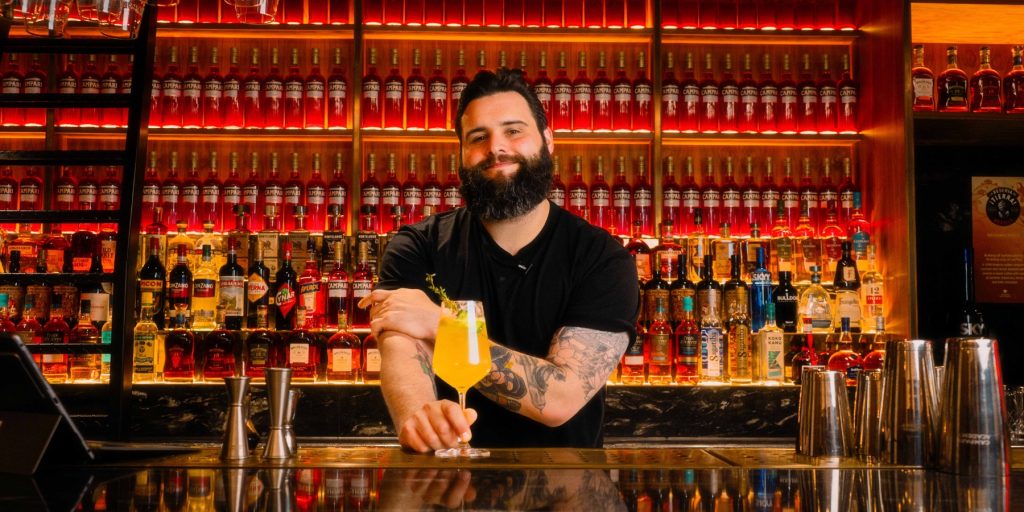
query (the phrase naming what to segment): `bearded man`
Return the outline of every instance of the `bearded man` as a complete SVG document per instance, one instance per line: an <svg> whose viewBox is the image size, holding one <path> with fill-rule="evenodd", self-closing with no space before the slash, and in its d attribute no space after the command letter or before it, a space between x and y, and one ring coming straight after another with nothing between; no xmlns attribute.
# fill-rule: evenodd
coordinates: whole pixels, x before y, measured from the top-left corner
<svg viewBox="0 0 1024 512"><path fill-rule="evenodd" d="M541 105L518 72L501 69L496 72L480 71L463 92L455 120L461 155L461 191L466 207L431 216L416 225L403 227L390 242L382 260L378 287L359 304L371 308L371 332L377 337L382 356L381 387L402 447L422 453L452 447L472 437L474 447L601 447L603 440L604 386L636 332L639 299L636 266L628 253L613 236L546 200L552 181L553 139ZM483 302L492 363L490 372L468 392L465 412L455 400L457 392L432 374L431 364L441 308L425 279L429 273L452 300L478 300Z"/></svg>

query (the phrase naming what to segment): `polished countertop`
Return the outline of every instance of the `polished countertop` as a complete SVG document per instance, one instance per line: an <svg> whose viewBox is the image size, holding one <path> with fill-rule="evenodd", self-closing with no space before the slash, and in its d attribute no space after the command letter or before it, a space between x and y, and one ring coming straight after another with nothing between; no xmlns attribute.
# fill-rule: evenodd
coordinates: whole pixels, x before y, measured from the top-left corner
<svg viewBox="0 0 1024 512"><path fill-rule="evenodd" d="M264 461L256 457L241 463L221 463L217 447L199 447L191 453L141 458L121 455L87 466L45 468L33 477L0 475L0 510L144 510L148 511L209 510L535 510L788 510L1024 510L1024 449L1013 449L1013 466L1006 478L984 479L952 475L916 468L868 464L852 459L807 458L795 454L791 447L739 446L678 447L623 445L605 449L495 449L488 459L451 461L402 451L393 446L333 447L303 446L296 457L282 462Z"/></svg>

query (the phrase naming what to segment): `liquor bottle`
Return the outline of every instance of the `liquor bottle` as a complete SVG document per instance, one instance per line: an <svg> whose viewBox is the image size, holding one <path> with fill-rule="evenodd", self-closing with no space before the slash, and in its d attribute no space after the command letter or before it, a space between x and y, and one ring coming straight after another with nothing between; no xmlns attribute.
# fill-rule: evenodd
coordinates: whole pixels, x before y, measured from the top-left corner
<svg viewBox="0 0 1024 512"><path fill-rule="evenodd" d="M711 254L703 254L703 264L700 268L701 281L696 284L696 307L701 317L709 312L714 313L718 318L722 305L722 287L713 276L713 258ZM691 253L691 262L694 256Z"/></svg>
<svg viewBox="0 0 1024 512"><path fill-rule="evenodd" d="M448 161L448 171L443 186L443 211L446 211L462 207L463 203L460 191L460 182L458 174L458 170L459 166L457 156L450 153Z"/></svg>
<svg viewBox="0 0 1024 512"><path fill-rule="evenodd" d="M156 380L156 368L158 344L158 331L162 330L154 321L154 315L153 311L154 297L150 292L142 292L140 301L141 305L140 319L133 329L132 383L139 383L152 382Z"/></svg>
<svg viewBox="0 0 1024 512"><path fill-rule="evenodd" d="M316 257L316 248L314 239L310 239L307 244L307 255L303 271L298 278L299 307L305 310L305 324L308 329L321 329L324 323L324 317L327 307L327 295Z"/></svg>
<svg viewBox="0 0 1024 512"><path fill-rule="evenodd" d="M694 224L693 229L686 240L688 259L690 263L690 269L688 269L688 273L692 279L702 279L704 255L712 255L711 243L703 228L702 213L701 209L697 208L694 213Z"/></svg>
<svg viewBox="0 0 1024 512"><path fill-rule="evenodd" d="M257 152L250 153L250 169L246 180L241 187L241 205L244 205L248 212L252 212L253 216L250 220L250 228L254 231L258 231L262 230L265 208L260 208L263 202L261 196L263 189L263 184L259 177L259 166L260 158Z"/></svg>
<svg viewBox="0 0 1024 512"><path fill-rule="evenodd" d="M573 178L568 186L567 193L568 198L567 205L568 211L584 219L588 219L590 214L588 203L589 189L584 181L583 172L582 156L576 155L574 158L574 169Z"/></svg>
<svg viewBox="0 0 1024 512"><path fill-rule="evenodd" d="M660 269L656 267L652 269L650 279L644 284L643 291L643 297L644 309L642 316L645 327L649 327L654 318L657 303L660 301L666 306L665 312L667 316L668 311L667 306L670 298L669 285L662 277Z"/></svg>
<svg viewBox="0 0 1024 512"><path fill-rule="evenodd" d="M1003 111L1002 80L1000 74L991 67L991 54L988 46L982 46L979 51L980 64L978 70L970 77L970 112L999 112Z"/></svg>
<svg viewBox="0 0 1024 512"><path fill-rule="evenodd" d="M83 299L80 306L81 308L78 321L69 334L68 343L87 344L99 344L99 331L91 320L91 306L89 300ZM70 380L74 382L87 381L94 381L99 379L101 364L99 354L73 354L69 357L70 375Z"/></svg>
<svg viewBox="0 0 1024 512"><path fill-rule="evenodd" d="M357 307L356 304L365 297L369 295L373 287L373 272L369 264L369 248L366 242L361 241L358 245L357 250L357 262L352 274L351 285L351 295L349 316L352 326L357 328L369 326L369 310Z"/></svg>
<svg viewBox="0 0 1024 512"><path fill-rule="evenodd" d="M611 190L607 182L604 177L604 157L599 154L596 158L595 169L589 191L590 199L590 210L588 218L593 225L600 227L606 230L611 230L614 225L612 211L610 207Z"/></svg>
<svg viewBox="0 0 1024 512"><path fill-rule="evenodd" d="M784 370L785 364L783 360L784 340L784 333L776 324L774 303L769 302L765 310L765 323L758 331L754 339L752 355L753 383L780 384L784 381L785 374Z"/></svg>
<svg viewBox="0 0 1024 512"><path fill-rule="evenodd" d="M669 324L668 315L668 296L658 296L655 301L654 308L651 318L650 325L645 333L646 343L649 347L649 357L646 362L648 373L648 382L653 385L669 385L672 381L672 373L674 357L673 350L675 343L674 334Z"/></svg>
<svg viewBox="0 0 1024 512"><path fill-rule="evenodd" d="M193 240L186 232L187 224L184 222L179 222L177 226L177 230L175 235L167 240L166 245L166 253L165 268L173 268L177 261L177 257L176 248L180 245L185 246L188 257L187 263L190 270L194 269L196 260Z"/></svg>
<svg viewBox="0 0 1024 512"><path fill-rule="evenodd" d="M852 244L848 241L842 243L842 254L841 258L836 266L834 284L836 292L835 311L836 318L849 318L851 330L860 331L861 326L862 308L860 293L861 282L856 263L851 256Z"/></svg>
<svg viewBox="0 0 1024 512"><path fill-rule="evenodd" d="M343 129L348 126L347 111L347 92L348 85L341 59L341 48L335 48L333 64L330 76L326 79L320 74L319 63L319 48L313 48L312 59L312 68L305 80L305 117L304 128L320 130L324 127L325 106L324 101L324 93L325 87L327 92L326 119L326 125L328 129Z"/></svg>
<svg viewBox="0 0 1024 512"><path fill-rule="evenodd" d="M671 320L675 326L683 320L683 302L686 297L694 298L696 289L695 284L689 279L687 264L688 255L684 247L681 247L676 260L671 267L671 271L668 275L672 280L669 287Z"/></svg>
<svg viewBox="0 0 1024 512"><path fill-rule="evenodd" d="M621 368L620 378L620 382L625 385L643 385L646 380L646 370L644 357L645 349L645 333L642 325L638 323L636 330L636 335L627 347L624 353L620 364Z"/></svg>
<svg viewBox="0 0 1024 512"><path fill-rule="evenodd" d="M457 62L457 67L451 80L449 91L449 101L450 127L454 128L456 123L455 119L457 115L459 103L464 90L468 85L470 81L466 74L465 67L465 57L464 50L460 48L458 51ZM543 107L546 115L550 114L550 100L551 96L550 81L547 81L547 87L545 91L534 81L531 87L534 92L537 96ZM545 52L541 51L540 66L541 70L537 73L544 73L545 59Z"/></svg>
<svg viewBox="0 0 1024 512"><path fill-rule="evenodd" d="M97 329L101 328L109 315L110 299L110 282L91 281L79 285L79 291L81 300L89 300L91 304L91 318L92 322ZM93 256L88 272L94 275L102 274L102 264L100 255L96 252Z"/></svg>
<svg viewBox="0 0 1024 512"><path fill-rule="evenodd" d="M233 183L231 203L225 202L224 186L218 178L217 151L211 151L209 169L207 178L202 184L200 191L200 204L198 219L201 224L211 223L213 229L219 232L223 231L222 207L231 208L238 203L236 199L240 193L240 184ZM235 178L237 181L237 157L235 157Z"/></svg>
<svg viewBox="0 0 1024 512"><path fill-rule="evenodd" d="M687 156L685 160L685 175L680 190L680 197L681 209L680 214L682 227L681 232L682 235L688 235L693 232L695 211L700 208L700 189L697 184L694 175L693 156Z"/></svg>
<svg viewBox="0 0 1024 512"><path fill-rule="evenodd" d="M766 321L766 311L772 299L771 274L767 267L765 251L765 247L758 247L756 250L755 262L756 268L751 272L750 299L750 305L751 327L752 331L757 332L763 327Z"/></svg>
<svg viewBox="0 0 1024 512"><path fill-rule="evenodd" d="M193 276L188 264L188 249L186 245L180 243L176 248L177 257L176 262L169 275L167 287L169 314L175 317L183 314L186 318L191 317Z"/></svg>
<svg viewBox="0 0 1024 512"><path fill-rule="evenodd" d="M30 166L18 184L19 190L19 209L22 211L33 211L43 209L43 198L42 191L43 181L39 176L40 172L40 168L36 166ZM38 226L33 226L31 229L36 230Z"/></svg>
<svg viewBox="0 0 1024 512"><path fill-rule="evenodd" d="M148 258L138 273L139 277L138 288L140 297L149 294L151 310L150 314L158 329L163 330L165 313L164 306L166 298L166 271L162 261L159 238L149 238Z"/></svg>
<svg viewBox="0 0 1024 512"><path fill-rule="evenodd" d="M752 380L752 340L750 320L747 310L747 304L745 300L741 300L728 304L727 298L726 338L728 357L728 368L727 373L731 382L748 383ZM738 258L734 257L736 272L738 277ZM726 297L730 292L730 282L726 286ZM745 286L731 289L735 292L738 289L746 290Z"/></svg>
<svg viewBox="0 0 1024 512"><path fill-rule="evenodd" d="M712 54L710 52L705 54L705 64L702 79L699 85L700 91L700 107L699 125L701 133L719 133L719 127L721 104L720 88L714 77Z"/></svg>
<svg viewBox="0 0 1024 512"><path fill-rule="evenodd" d="M939 75L937 83L938 95L937 110L944 112L967 112L970 105L969 99L968 78L965 72L960 69L957 64L957 46L950 46L947 50L947 65L945 70Z"/></svg>
<svg viewBox="0 0 1024 512"><path fill-rule="evenodd" d="M713 235L717 233L717 228L722 224L722 192L715 179L714 160L712 157L707 157L705 161L704 173L701 190L701 210L703 215L702 219L704 224L707 228L708 234Z"/></svg>
<svg viewBox="0 0 1024 512"><path fill-rule="evenodd" d="M203 119L202 83L204 79L199 75L198 58L198 47L192 46L189 51L189 58L187 70L181 81L181 99L180 103L182 122L181 126L185 128L199 128L204 126Z"/></svg>
<svg viewBox="0 0 1024 512"><path fill-rule="evenodd" d="M243 98L248 98L248 92L243 88L244 80L240 74L238 60L238 51L237 47L230 47L230 61L228 73L224 76L222 90L222 119L221 124L224 128L235 129L241 128L246 125L244 121L245 110Z"/></svg>
<svg viewBox="0 0 1024 512"><path fill-rule="evenodd" d="M219 307L223 307L223 313L224 317L222 321L226 329L239 330L243 328L246 289L245 270L238 262L237 255L237 240L229 239L227 261L219 270L219 282L220 290L217 303Z"/></svg>
<svg viewBox="0 0 1024 512"><path fill-rule="evenodd" d="M612 84L612 107L611 112L612 130L616 132L627 132L631 130L632 115L632 108L634 103L632 83L626 75L625 52L619 50L618 54L616 76Z"/></svg>
<svg viewBox="0 0 1024 512"><path fill-rule="evenodd" d="M444 74L442 66L442 53L441 49L435 49L434 60L434 69L431 76L426 83L426 129L431 130L443 130L447 129L448 111L448 81Z"/></svg>
<svg viewBox="0 0 1024 512"><path fill-rule="evenodd" d="M727 262L729 279L725 283L723 287L723 306L728 315L732 309L738 310L742 309L745 315L749 317L748 311L750 299L749 300L750 293L747 283L742 280L740 258L738 251L728 255L723 259ZM718 257L716 253L716 261L712 267L718 266Z"/></svg>
<svg viewBox="0 0 1024 512"><path fill-rule="evenodd" d="M179 205L181 194L181 182L178 177L178 152L172 151L170 155L167 176L160 184L160 195L163 211L163 220L168 225L173 225L177 224L179 213Z"/></svg>
<svg viewBox="0 0 1024 512"><path fill-rule="evenodd" d="M700 355L700 337L701 333L694 318L693 307L693 297L687 296L682 298L681 317L674 333L675 343L674 355L675 365L674 383L679 384L696 384L699 378L699 369L701 364Z"/></svg>
<svg viewBox="0 0 1024 512"><path fill-rule="evenodd" d="M8 299L9 309L4 309L9 315L12 322L17 322L21 319L22 309L24 305L26 291L23 283L19 279L2 285L0 285L0 293L7 295ZM16 250L10 250L9 257L8 273L17 275L21 272L20 255L20 251Z"/></svg>
<svg viewBox="0 0 1024 512"><path fill-rule="evenodd" d="M436 154L430 153L428 161L428 175L422 186L421 192L422 200L422 214L421 218L432 215L441 211L443 194L442 185L438 179L437 170L437 159Z"/></svg>
<svg viewBox="0 0 1024 512"><path fill-rule="evenodd" d="M305 204L307 212L307 225L311 232L316 233L322 233L325 226L325 218L328 189L327 183L323 180L321 170L321 160L319 152L312 155L312 171L310 179L305 183Z"/></svg>
<svg viewBox="0 0 1024 512"><path fill-rule="evenodd" d="M362 379L365 384L380 384L381 355L376 338L370 333L363 341L363 349L362 360L363 364L362 373ZM357 492L355 487L353 487L353 492Z"/></svg>
<svg viewBox="0 0 1024 512"><path fill-rule="evenodd" d="M42 363L42 373L50 383L62 383L67 381L69 371L67 354L43 354L41 359ZM42 342L48 344L67 344L70 328L61 313L55 312L42 328ZM6 310L8 302L4 294L0 292L0 309Z"/></svg>
<svg viewBox="0 0 1024 512"><path fill-rule="evenodd" d="M619 156L617 160L617 168L615 181L611 188L612 200L612 207L611 216L612 218L611 231L613 235L620 235L630 232L630 228L633 224L631 217L632 210L631 205L632 193L632 189L626 180L625 157Z"/></svg>
<svg viewBox="0 0 1024 512"><path fill-rule="evenodd" d="M870 244L870 223L865 217L862 211L861 192L853 192L853 208L847 228L848 239L853 243L853 250L857 260L862 260L866 259L867 246Z"/></svg>
<svg viewBox="0 0 1024 512"><path fill-rule="evenodd" d="M421 73L420 48L413 48L413 62L411 72L406 81L404 93L406 103L405 108L406 113L405 126L406 130L422 130L426 129L427 105L427 86L425 77Z"/></svg>
<svg viewBox="0 0 1024 512"><path fill-rule="evenodd" d="M249 128L264 128L263 95L262 89L264 81L260 75L261 72L259 48L252 48L251 51L249 73L244 79L241 85L244 92L244 96L242 104L244 127Z"/></svg>
<svg viewBox="0 0 1024 512"><path fill-rule="evenodd" d="M800 193L793 179L792 172L792 160L788 157L783 160L784 168L784 175L782 184L778 190L779 202L779 215L784 216L786 226L791 230L798 226L800 210ZM762 196L762 201L764 200L764 196Z"/></svg>
<svg viewBox="0 0 1024 512"><path fill-rule="evenodd" d="M220 74L219 65L219 48L215 46L211 48L210 61L206 76L202 78L199 84L201 97L200 109L195 118L201 120L200 125L206 128L220 128L224 126L224 119L225 109L223 108L226 104L224 87L225 78ZM185 92L187 97L189 90L188 77L186 77ZM235 51L235 63L237 66L237 51ZM198 79L198 68L195 72L195 78ZM237 87L234 96L237 102ZM190 74L194 71L190 67ZM197 50L193 46L193 51Z"/></svg>
<svg viewBox="0 0 1024 512"><path fill-rule="evenodd" d="M199 230L201 225L199 205L202 188L198 166L198 153L193 151L190 155L190 161L188 173L180 185L180 192L178 208L176 220L179 222L186 221L188 230L194 232Z"/></svg>
<svg viewBox="0 0 1024 512"><path fill-rule="evenodd" d="M779 283L773 291L771 300L775 307L777 322L780 327L787 333L793 333L797 332L797 315L799 300L796 289L791 284L792 273L789 271L779 271Z"/></svg>
<svg viewBox="0 0 1024 512"><path fill-rule="evenodd" d="M798 309L800 323L804 323L809 319L813 332L831 333L833 324L832 304L828 293L821 285L820 268L816 266L812 268L811 284L800 294Z"/></svg>
<svg viewBox="0 0 1024 512"><path fill-rule="evenodd" d="M178 72L178 47L173 45L170 49L169 62L161 79L161 116L162 126L166 128L181 128L183 121L183 104L182 94L183 78Z"/></svg>
<svg viewBox="0 0 1024 512"><path fill-rule="evenodd" d="M662 222L661 229L661 233L658 245L651 250L653 257L653 267L659 269L661 275L668 280L674 280L679 273L677 267L679 261L679 257L684 253L683 248L675 240L674 226L671 221L666 219Z"/></svg>
<svg viewBox="0 0 1024 512"><path fill-rule="evenodd" d="M975 287L973 265L973 249L965 248L963 254L963 300L960 312L954 317L959 321L959 336L978 337L987 335L983 314L976 304L975 299Z"/></svg>
<svg viewBox="0 0 1024 512"><path fill-rule="evenodd" d="M158 207L162 207L162 183L159 179L157 174L158 156L156 151L151 151L149 157L149 165L146 170L143 178L142 195L142 216L145 220L153 218L153 210Z"/></svg>
<svg viewBox="0 0 1024 512"><path fill-rule="evenodd" d="M841 105L839 103L839 89L836 82L832 79L828 53L822 56L822 64L821 77L818 84L818 95L820 103L820 109L818 114L817 132L825 134L834 134L838 132L838 125ZM856 100L856 87L854 86L854 93L853 99Z"/></svg>
<svg viewBox="0 0 1024 512"><path fill-rule="evenodd" d="M661 115L662 131L666 133L679 133L680 101L680 85L675 76L674 55L672 52L667 52L662 80L661 99Z"/></svg>
<svg viewBox="0 0 1024 512"><path fill-rule="evenodd" d="M387 164L387 173L385 181L380 187L380 233L389 233L397 229L395 225L395 209L401 202L401 184L397 178L397 159L395 153L388 153Z"/></svg>
<svg viewBox="0 0 1024 512"><path fill-rule="evenodd" d="M799 186L799 199L801 203L801 209L806 206L809 226L816 232L819 230L821 223L821 205L819 191L813 182L811 161L809 157L804 157L803 162L801 180Z"/></svg>
<svg viewBox="0 0 1024 512"><path fill-rule="evenodd" d="M80 91L80 77L75 69L76 57L73 53L66 57L66 66L64 71L58 77L57 88L57 92L61 94L78 94ZM64 108L55 110L55 122L58 126L65 127L76 127L81 125L81 109L77 108Z"/></svg>
<svg viewBox="0 0 1024 512"><path fill-rule="evenodd" d="M734 80L732 65L732 58L731 53L726 53L724 60L724 64L722 74L722 79L719 84L720 99L719 122L719 131L723 133L737 133L739 128L740 106L740 92L738 83Z"/></svg>
<svg viewBox="0 0 1024 512"><path fill-rule="evenodd" d="M867 267L864 273L860 275L860 299L863 310L864 318L869 319L884 315L884 279L882 275L878 270L875 245L869 245L867 251Z"/></svg>
<svg viewBox="0 0 1024 512"><path fill-rule="evenodd" d="M216 328L204 337L201 348L202 354L199 358L201 365L198 377L201 381L209 382L236 375L236 363L235 356L239 342L236 334L226 327L224 315L227 309L219 305L217 309L217 317Z"/></svg>
<svg viewBox="0 0 1024 512"><path fill-rule="evenodd" d="M567 76L565 51L560 51L559 55L558 66L555 78L552 82L552 95L551 110L549 120L549 127L554 131L568 131L572 130L573 112L573 83Z"/></svg>
<svg viewBox="0 0 1024 512"><path fill-rule="evenodd" d="M640 280L645 282L652 278L652 256L650 247L643 241L639 223L634 223L629 242L626 243L625 247L635 261L638 277Z"/></svg>
<svg viewBox="0 0 1024 512"><path fill-rule="evenodd" d="M923 45L914 45L913 50L913 66L911 70L911 81L913 93L913 101L912 103L914 111L930 111L935 110L935 78L932 70L927 67L924 62L924 49Z"/></svg>
<svg viewBox="0 0 1024 512"><path fill-rule="evenodd" d="M283 245L283 263L277 271L274 284L275 326L278 331L296 328L296 311L299 307L297 274L292 266L292 245L290 241L285 241Z"/></svg>
<svg viewBox="0 0 1024 512"><path fill-rule="evenodd" d="M359 379L362 362L362 341L352 331L348 323L346 313L342 310L331 324L336 324L337 332L328 339L327 346L326 378L328 382L347 383L356 383Z"/></svg>
<svg viewBox="0 0 1024 512"><path fill-rule="evenodd" d="M573 131L582 132L590 132L594 127L594 110L593 85L587 74L587 60L585 51L579 51L579 65L577 75L572 84L572 119L571 123Z"/></svg>
<svg viewBox="0 0 1024 512"><path fill-rule="evenodd" d="M638 64L636 77L633 81L632 88L632 96L633 100L632 113L632 130L636 132L650 132L653 127L653 91L654 87L653 82L646 76L646 60L644 50L638 53Z"/></svg>
<svg viewBox="0 0 1024 512"><path fill-rule="evenodd" d="M789 366L789 380L793 383L798 385L801 384L802 367L810 365L817 365L820 359L814 348L814 340L812 332L812 323L810 319L805 319L802 323L802 331L800 336L792 336L793 344L799 343L802 337L806 341L799 345L799 350L791 360Z"/></svg>
<svg viewBox="0 0 1024 512"><path fill-rule="evenodd" d="M681 104L679 108L679 131L683 133L696 133L699 128L699 121L702 115L701 104L701 90L695 77L694 66L694 57L692 52L687 52L686 55L683 75L683 79L680 83L680 96Z"/></svg>
<svg viewBox="0 0 1024 512"><path fill-rule="evenodd" d="M317 377L317 367L319 366L320 350L318 338L310 332L306 322L305 311L301 308L297 308L295 314L295 326L292 332L285 341L284 359L281 366L292 370L292 380L299 382L314 382Z"/></svg>
<svg viewBox="0 0 1024 512"><path fill-rule="evenodd" d="M264 375L264 368L279 366L273 351L279 340L276 333L269 328L269 306L261 305L253 315L254 321L250 328L254 329L244 341L243 352L243 374L254 379L262 379Z"/></svg>
<svg viewBox="0 0 1024 512"><path fill-rule="evenodd" d="M343 263L344 243L337 240L332 247L334 265L327 278L327 299L326 320L328 329L335 329L339 326L334 324L343 314L347 323L348 313L351 309L350 300L351 294L351 284Z"/></svg>
<svg viewBox="0 0 1024 512"><path fill-rule="evenodd" d="M42 317L37 311L35 304L35 297L27 294L24 310L21 321L15 327L15 332L25 344L38 344L43 342L43 327L39 322L38 318ZM42 359L39 354L34 354L33 359L37 365L42 365Z"/></svg>
<svg viewBox="0 0 1024 512"><path fill-rule="evenodd" d="M270 167L269 176L264 181L260 201L261 210L272 217L268 219L265 214L263 227L266 228L268 220L273 220L279 227L281 223L281 217L284 212L284 185L280 179L279 158L277 152L272 152L270 156Z"/></svg>
<svg viewBox="0 0 1024 512"><path fill-rule="evenodd" d="M864 370L880 370L883 368L885 359L885 346L888 339L885 329L884 317L880 315L875 317L875 324L874 335L870 346L871 350L862 356L861 365Z"/></svg>
<svg viewBox="0 0 1024 512"><path fill-rule="evenodd" d="M592 95L592 100L591 109L593 113L591 126L594 132L607 132L612 130L612 117L613 91L612 85L607 75L605 53L604 51L598 51L598 67L594 78L591 85Z"/></svg>
<svg viewBox="0 0 1024 512"><path fill-rule="evenodd" d="M279 52L278 47L271 47L271 66L261 85L261 110L263 117L263 123L262 128L273 129L281 129L284 125L285 104L284 91L284 79L280 73Z"/></svg>
<svg viewBox="0 0 1024 512"><path fill-rule="evenodd" d="M1012 49L1013 61L1011 70L1007 73L1003 79L1004 95L1004 110L1009 113L1024 113L1024 46L1017 45Z"/></svg>
<svg viewBox="0 0 1024 512"><path fill-rule="evenodd" d="M37 94L42 93L47 82L47 74L43 71L38 54L33 54L31 64L29 70L24 74L24 78L22 84L22 94ZM45 109L31 108L24 109L24 118L23 125L32 127L41 126L46 122L46 113Z"/></svg>
<svg viewBox="0 0 1024 512"><path fill-rule="evenodd" d="M380 220L381 216L379 211L381 199L381 193L380 182L375 178L376 168L376 159L374 153L370 153L367 157L366 172L366 177L360 186L361 197L360 198L360 207L369 209L367 212L370 216L370 224L364 227L369 230L375 232L381 232Z"/></svg>
<svg viewBox="0 0 1024 512"><path fill-rule="evenodd" d="M5 166L0 169L0 210L7 211L17 210L18 196L18 181L12 178L13 170L10 166ZM5 231L9 231L14 229L14 224L2 224L0 227Z"/></svg>
<svg viewBox="0 0 1024 512"><path fill-rule="evenodd" d="M0 78L0 89L3 94L23 94L23 89L24 77L20 71L19 55L12 53L9 56L9 64L8 69ZM3 120L2 126L21 126L25 124L25 111L21 108L8 107L1 110Z"/></svg>
<svg viewBox="0 0 1024 512"><path fill-rule="evenodd" d="M403 122L404 110L404 94L405 82L400 73L398 52L397 48L392 48L390 55L391 71L384 79L382 89L384 93L382 112L383 128L397 130L404 128ZM364 78L364 99L367 92L366 78ZM372 55L370 65L374 65L374 59Z"/></svg>
<svg viewBox="0 0 1024 512"><path fill-rule="evenodd" d="M328 211L332 207L336 207L338 211L340 225L345 226L345 215L347 210L348 188L348 183L345 177L345 172L343 164L343 156L340 152L335 154L335 165L332 174L332 178L327 187L327 199Z"/></svg>
<svg viewBox="0 0 1024 512"><path fill-rule="evenodd" d="M185 308L178 306L171 321L171 331L167 333L164 339L163 379L170 382L192 382L194 378L194 369L195 339L193 334L188 328L188 321Z"/></svg>
<svg viewBox="0 0 1024 512"><path fill-rule="evenodd" d="M289 178L282 187L283 205L284 211L288 212L292 212L296 206L305 206L306 198L306 186L301 177L299 165L299 153L291 153L291 169ZM283 227L285 231L292 231L295 227L295 216L284 216L283 223Z"/></svg>
<svg viewBox="0 0 1024 512"><path fill-rule="evenodd" d="M851 76L850 72L849 55L845 53L841 55L841 75L837 85L838 95L839 99L837 129L840 134L854 134L858 132L857 122L858 114L858 95L859 85Z"/></svg>
<svg viewBox="0 0 1024 512"><path fill-rule="evenodd" d="M820 102L819 89L813 78L810 61L810 55L805 53L802 57L802 66L800 76L800 82L796 85L800 101L797 108L796 125L797 132L804 134L817 134L821 107Z"/></svg>
<svg viewBox="0 0 1024 512"><path fill-rule="evenodd" d="M271 271L264 263L265 250L261 247L257 247L256 254L248 271L248 277L246 285L246 309L247 327L251 329L262 328L272 328L269 316L264 321L261 328L259 320L259 313L262 307L265 316L269 314L269 309L272 304L270 295Z"/></svg>
<svg viewBox="0 0 1024 512"><path fill-rule="evenodd" d="M723 224L729 224L732 234L738 236L744 236L748 234L749 223L745 226L742 219L743 213L742 192L734 177L734 170L732 156L726 158L726 166L725 177L721 189L721 213L720 217Z"/></svg>
<svg viewBox="0 0 1024 512"><path fill-rule="evenodd" d="M653 188L648 181L646 169L646 158L642 155L637 158L637 179L633 188L632 199L632 211L631 218L635 224L638 220L641 225L641 233L645 236L653 236L654 232L653 225L654 221L653 208Z"/></svg>
<svg viewBox="0 0 1024 512"><path fill-rule="evenodd" d="M802 106L800 103L800 93L795 82L793 81L789 54L783 54L783 68L781 80L777 84L779 99L779 107L776 124L776 129L778 133L792 134L797 133L797 118L800 112Z"/></svg>
<svg viewBox="0 0 1024 512"><path fill-rule="evenodd" d="M148 124L150 128L158 127L162 127L162 77L158 71L159 54L154 57L154 66L152 72L150 102L150 112Z"/></svg>
<svg viewBox="0 0 1024 512"><path fill-rule="evenodd" d="M110 55L107 67L103 75L99 77L99 94L112 95L118 93L121 81L121 76L118 72L118 64L116 55ZM122 116L123 112L122 109L99 109L98 116L98 125L102 127L109 128L119 127L123 125Z"/></svg>
<svg viewBox="0 0 1024 512"><path fill-rule="evenodd" d="M862 369L863 365L861 357L854 351L849 318L843 317L841 320L841 333L838 342L838 350L831 354L827 362L828 370L842 372L846 377L846 385L851 386L856 384L856 376L858 371Z"/></svg>
<svg viewBox="0 0 1024 512"><path fill-rule="evenodd" d="M728 382L727 355L726 339L719 316L720 307L719 300L720 288L717 283L711 279L711 266L710 255L706 255L704 266L704 280L697 284L697 302L700 313L700 320L699 324L701 361L700 378L701 382Z"/></svg>

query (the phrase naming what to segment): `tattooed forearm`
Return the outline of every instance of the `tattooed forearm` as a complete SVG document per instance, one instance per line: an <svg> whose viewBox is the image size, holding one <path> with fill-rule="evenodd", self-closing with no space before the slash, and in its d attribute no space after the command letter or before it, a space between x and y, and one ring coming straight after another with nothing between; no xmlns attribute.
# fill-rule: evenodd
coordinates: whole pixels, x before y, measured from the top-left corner
<svg viewBox="0 0 1024 512"><path fill-rule="evenodd" d="M520 411L522 406L521 402L527 393L527 384L522 376L518 375L514 369L513 358L516 354L508 348L492 343L490 351L492 363L491 370L488 376L476 385L476 389L495 402L508 410L515 412Z"/></svg>
<svg viewBox="0 0 1024 512"><path fill-rule="evenodd" d="M620 359L628 342L626 333L615 333L578 327L564 327L557 333L548 359L556 365L571 368L579 378L585 401L589 401L602 387Z"/></svg>
<svg viewBox="0 0 1024 512"><path fill-rule="evenodd" d="M432 352L421 342L415 342L416 353L412 356L418 363L420 368L424 375L430 378L433 386L434 393L436 396L436 383L434 380L434 374L432 368Z"/></svg>

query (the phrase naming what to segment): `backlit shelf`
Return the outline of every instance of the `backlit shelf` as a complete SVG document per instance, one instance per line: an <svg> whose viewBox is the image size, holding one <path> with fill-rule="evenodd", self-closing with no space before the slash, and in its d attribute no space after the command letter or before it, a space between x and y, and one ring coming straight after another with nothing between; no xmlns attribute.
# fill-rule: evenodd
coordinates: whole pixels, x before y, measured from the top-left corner
<svg viewBox="0 0 1024 512"><path fill-rule="evenodd" d="M549 43L556 40L560 43L650 43L653 32L651 29L564 28L518 27L404 27L388 26L369 26L364 29L364 38L368 41L375 40L446 41L487 42L538 42Z"/></svg>
<svg viewBox="0 0 1024 512"><path fill-rule="evenodd" d="M981 3L912 2L910 8L911 30L911 39L918 43L932 42L937 43L984 44L1017 44L1024 39L1024 7L1019 0L994 0Z"/></svg>
<svg viewBox="0 0 1024 512"><path fill-rule="evenodd" d="M228 39L281 39L294 40L298 39L341 40L352 40L354 36L352 25L298 25L280 24L252 25L236 23L198 23L194 24L178 23L158 23L157 28L157 37L162 38L205 38Z"/></svg>
<svg viewBox="0 0 1024 512"><path fill-rule="evenodd" d="M335 142L351 140L353 131L348 129L337 130L279 129L272 130L262 129L211 129L201 128L191 129L149 128L149 140L158 141L249 141L272 142L280 141L285 142Z"/></svg>
<svg viewBox="0 0 1024 512"><path fill-rule="evenodd" d="M862 135L858 134L757 134L735 133L664 133L662 137L663 145L668 146L683 146L698 145L717 146L740 145L777 146L805 146L822 147L826 146L847 147L862 140Z"/></svg>
<svg viewBox="0 0 1024 512"><path fill-rule="evenodd" d="M798 30L742 30L698 29L663 29L661 39L662 43L669 44L708 44L741 45L757 44L762 45L780 45L849 46L856 42L860 35L860 30L835 30L831 31L815 30L806 31Z"/></svg>

